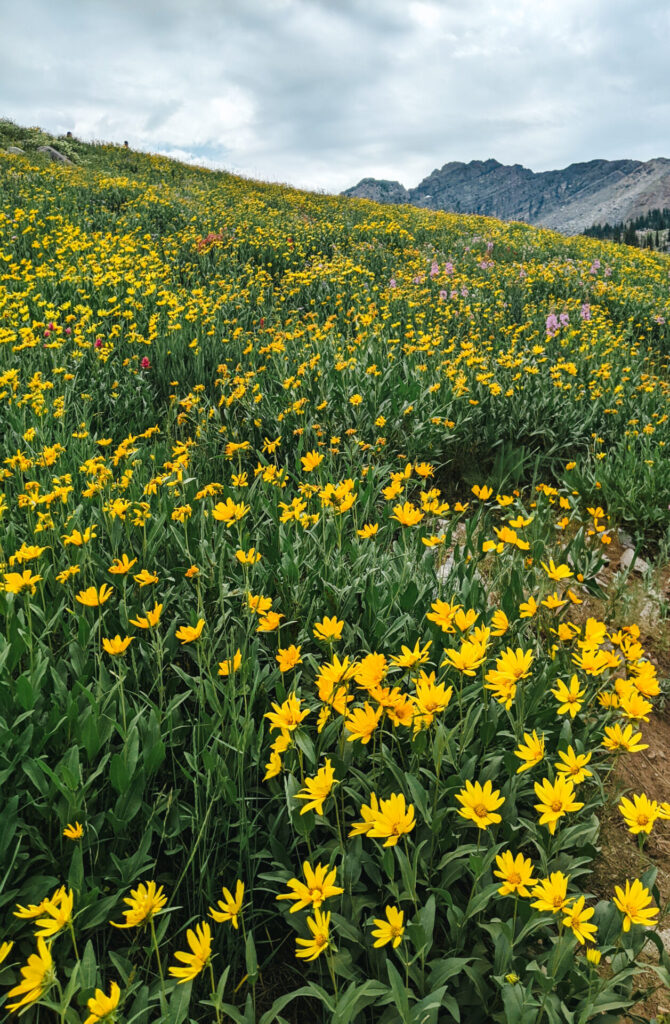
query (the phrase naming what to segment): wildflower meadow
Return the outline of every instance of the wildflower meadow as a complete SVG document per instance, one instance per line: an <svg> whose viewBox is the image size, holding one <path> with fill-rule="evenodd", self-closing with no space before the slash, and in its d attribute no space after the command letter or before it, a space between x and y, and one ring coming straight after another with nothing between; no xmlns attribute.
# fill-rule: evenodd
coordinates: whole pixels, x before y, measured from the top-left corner
<svg viewBox="0 0 670 1024"><path fill-rule="evenodd" d="M652 829L670 835L670 805L631 792L617 809L640 843L640 866L603 897L589 887L612 768L645 750L643 726L661 707L668 685L650 658L639 622L605 622L588 610L616 528L624 527L648 553L670 548L670 259L654 253L490 220L299 192L109 146L51 139L74 163L52 164L35 150L42 133L0 122L0 140L28 151L0 158L0 1013L26 1022L424 1024L616 1022L635 1000L640 972L670 985L670 962L658 933L666 911L642 847Z"/></svg>

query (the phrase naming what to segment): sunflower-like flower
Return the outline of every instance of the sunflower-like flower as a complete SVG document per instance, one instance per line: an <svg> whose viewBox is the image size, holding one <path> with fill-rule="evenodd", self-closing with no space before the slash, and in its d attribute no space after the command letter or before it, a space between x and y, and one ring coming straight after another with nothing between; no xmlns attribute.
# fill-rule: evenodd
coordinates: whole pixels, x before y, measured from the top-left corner
<svg viewBox="0 0 670 1024"><path fill-rule="evenodd" d="M161 911L167 902L167 897L163 892L163 886L157 887L153 880L146 883L140 883L136 889L132 889L130 896L123 899L130 909L122 911L126 919L122 924L110 922L115 928L126 928L137 927L151 920L155 915Z"/></svg>
<svg viewBox="0 0 670 1024"><path fill-rule="evenodd" d="M635 879L632 883L626 879L625 888L615 887L615 895L613 901L619 910L624 914L623 931L628 932L632 925L639 924L649 928L655 924L654 918L660 913L658 908L649 906L652 901L651 895L639 879Z"/></svg>
<svg viewBox="0 0 670 1024"><path fill-rule="evenodd" d="M444 650L445 659L450 665L467 676L474 677L478 668L484 663L486 655L486 647L476 642L464 640L459 649L452 648L448 648Z"/></svg>
<svg viewBox="0 0 670 1024"><path fill-rule="evenodd" d="M296 957L311 961L317 959L319 955L327 949L330 942L329 927L331 914L327 911L323 913L317 909L312 917L307 917L307 925L311 934L311 939L296 938Z"/></svg>
<svg viewBox="0 0 670 1024"><path fill-rule="evenodd" d="M576 785L593 774L590 770L585 767L591 760L592 754L576 754L571 744L566 751L559 751L560 762L554 763L558 773L567 777Z"/></svg>
<svg viewBox="0 0 670 1024"><path fill-rule="evenodd" d="M130 619L129 622L139 628L148 629L153 628L158 624L163 608L163 603L155 603L154 608L151 610L147 611L145 616L138 616L137 619Z"/></svg>
<svg viewBox="0 0 670 1024"><path fill-rule="evenodd" d="M481 829L486 829L492 824L501 822L502 818L496 811L504 802L504 797L500 796L500 790L493 790L492 782L488 779L483 786L478 782L466 781L465 786L455 797L463 806L457 811L460 816L475 823Z"/></svg>
<svg viewBox="0 0 670 1024"><path fill-rule="evenodd" d="M33 574L31 570L27 569L21 573L13 572L3 574L5 582L4 587L6 592L17 595L26 589L29 589L31 594L35 595L36 585L43 578L39 575Z"/></svg>
<svg viewBox="0 0 670 1024"><path fill-rule="evenodd" d="M392 943L393 948L397 948L401 941L405 930L403 923L404 913L399 908L392 906L387 906L385 909L386 920L382 919L374 919L374 924L376 928L372 930L372 934L375 938L374 947L378 948L388 944Z"/></svg>
<svg viewBox="0 0 670 1024"><path fill-rule="evenodd" d="M113 588L108 585L103 583L98 590L93 586L79 592L76 596L76 600L81 604L88 607L99 607L107 601L113 592Z"/></svg>
<svg viewBox="0 0 670 1024"><path fill-rule="evenodd" d="M632 800L624 796L618 807L631 834L650 833L656 820L659 816L659 809L657 801L651 800L645 794L633 795Z"/></svg>
<svg viewBox="0 0 670 1024"><path fill-rule="evenodd" d="M520 647L515 650L508 648L497 657L495 669L489 671L486 676L487 683L493 684L489 688L505 683L511 683L518 684L520 680L528 677L533 660L533 654L532 650L523 651Z"/></svg>
<svg viewBox="0 0 670 1024"><path fill-rule="evenodd" d="M280 705L274 702L272 704L273 711L267 713L263 716L269 719L271 730L276 729L283 731L291 732L298 728L307 715L310 713L309 709L302 710L301 705L301 699L297 697L295 693L291 693L286 700Z"/></svg>
<svg viewBox="0 0 670 1024"><path fill-rule="evenodd" d="M366 834L372 838L382 838L387 841L382 845L388 847L396 845L401 835L411 832L415 825L415 813L413 804L406 805L404 794L392 794L387 800L383 799L378 802L374 792L371 796L370 806L363 805L361 808L362 822L354 823L350 835Z"/></svg>
<svg viewBox="0 0 670 1024"><path fill-rule="evenodd" d="M587 941L594 941L598 929L595 925L588 923L595 913L594 908L584 907L586 897L582 896L564 908L563 912L566 916L562 919L564 927L570 927L574 935L582 945Z"/></svg>
<svg viewBox="0 0 670 1024"><path fill-rule="evenodd" d="M540 815L540 824L548 825L550 833L554 834L557 823L564 814L583 808L584 804L575 800L574 786L571 780L560 774L553 783L546 778L534 785L535 792L540 802L534 807Z"/></svg>
<svg viewBox="0 0 670 1024"><path fill-rule="evenodd" d="M310 801L301 808L301 815L312 809L319 815L323 815L323 804L329 795L334 784L338 782L335 778L331 760L327 758L324 765L313 778L306 778L303 789L295 794L296 799Z"/></svg>
<svg viewBox="0 0 670 1024"><path fill-rule="evenodd" d="M342 633L344 626L344 620L338 620L336 616L329 617L324 615L323 621L314 623L313 632L314 637L329 643L335 641L339 641L342 637Z"/></svg>
<svg viewBox="0 0 670 1024"><path fill-rule="evenodd" d="M641 742L643 737L641 732L635 732L634 727L631 723L627 724L623 729L618 722L613 726L606 726L604 731L605 735L602 745L609 751L615 753L622 751L631 753L647 749L649 745Z"/></svg>
<svg viewBox="0 0 670 1024"><path fill-rule="evenodd" d="M105 652L111 656L116 656L124 654L134 637L125 636L123 638L118 634L113 638L102 637L102 645Z"/></svg>
<svg viewBox="0 0 670 1024"><path fill-rule="evenodd" d="M531 897L531 887L537 885L537 879L533 878L533 865L530 859L525 857L520 853L514 856L510 850L505 850L495 858L498 870L494 871L494 875L502 880L502 884L497 891L502 895L509 895L516 892L523 897Z"/></svg>
<svg viewBox="0 0 670 1024"><path fill-rule="evenodd" d="M523 741L513 754L523 762L517 769L518 774L530 769L543 760L545 752L545 743L544 736L538 737L534 729L532 734L524 733Z"/></svg>
<svg viewBox="0 0 670 1024"><path fill-rule="evenodd" d="M534 887L532 894L536 900L530 905L535 909L544 912L558 913L565 910L568 905L567 890L569 878L560 871L552 872L549 877L540 880Z"/></svg>
<svg viewBox="0 0 670 1024"><path fill-rule="evenodd" d="M236 504L229 496L226 501L217 503L212 510L212 518L220 522L224 522L228 529L235 523L243 519L250 509L250 506L246 505L242 502Z"/></svg>
<svg viewBox="0 0 670 1024"><path fill-rule="evenodd" d="M399 504L394 506L391 518L396 520L404 527L411 527L420 523L424 517L424 513L419 510L410 501L405 501L403 505Z"/></svg>
<svg viewBox="0 0 670 1024"><path fill-rule="evenodd" d="M235 897L226 887L222 887L222 893L224 900L217 900L217 906L221 909L218 911L211 907L209 909L211 917L219 923L230 921L234 929L238 930L238 917L241 912L243 902L245 886L243 882L238 879L236 883Z"/></svg>
<svg viewBox="0 0 670 1024"><path fill-rule="evenodd" d="M200 618L195 627L185 625L178 628L175 634L176 638L180 640L182 646L188 643L194 642L200 638L205 623L204 619Z"/></svg>
<svg viewBox="0 0 670 1024"><path fill-rule="evenodd" d="M7 999L21 996L20 1001L13 1003L7 1003L7 1009L13 1012L38 1000L49 989L55 978L54 966L50 951L42 937L37 938L37 952L29 957L26 965L21 970L22 980L7 993Z"/></svg>
<svg viewBox="0 0 670 1024"><path fill-rule="evenodd" d="M94 997L90 998L87 1003L89 1016L83 1024L98 1024L98 1022L103 1021L111 1015L117 1007L119 1003L121 991L117 982L113 981L110 986L110 992L109 996L105 995L104 991L96 988Z"/></svg>
<svg viewBox="0 0 670 1024"><path fill-rule="evenodd" d="M569 688L561 679L557 679L557 688L550 691L558 702L557 714L559 715L568 713L573 719L581 709L582 705L582 700L585 694L585 690L580 688L579 678L574 673L571 678Z"/></svg>
<svg viewBox="0 0 670 1024"><path fill-rule="evenodd" d="M358 707L351 710L345 722L345 728L349 734L347 741L352 742L358 739L365 745L369 742L380 720L383 710L381 706L374 708L366 701L363 708Z"/></svg>
<svg viewBox="0 0 670 1024"><path fill-rule="evenodd" d="M418 665L423 664L428 661L428 654L432 641L428 640L423 647L420 647L420 642L417 640L413 649L405 645L401 645L401 654L390 656L390 662L399 667L411 669Z"/></svg>
<svg viewBox="0 0 670 1024"><path fill-rule="evenodd" d="M334 884L336 876L336 868L330 869L326 866L319 864L313 869L307 860L303 862L304 883L295 877L287 882L287 886L291 891L277 896L276 900L295 900L294 904L290 909L290 913L294 913L307 906L311 906L318 910L326 899L341 894L344 890Z"/></svg>
<svg viewBox="0 0 670 1024"><path fill-rule="evenodd" d="M47 901L43 906L42 911L45 916L37 919L35 923L38 929L35 933L36 937L51 939L68 926L72 918L73 902L73 890L68 890L56 901Z"/></svg>
<svg viewBox="0 0 670 1024"><path fill-rule="evenodd" d="M175 952L175 958L187 966L169 966L169 974L178 979L178 984L182 984L192 980L208 965L211 955L211 928L207 922L200 922L194 929L188 929L186 937L191 953L181 951Z"/></svg>
<svg viewBox="0 0 670 1024"><path fill-rule="evenodd" d="M74 824L67 824L62 833L63 836L73 841L80 840L83 836L84 831L83 826L78 822L76 820Z"/></svg>

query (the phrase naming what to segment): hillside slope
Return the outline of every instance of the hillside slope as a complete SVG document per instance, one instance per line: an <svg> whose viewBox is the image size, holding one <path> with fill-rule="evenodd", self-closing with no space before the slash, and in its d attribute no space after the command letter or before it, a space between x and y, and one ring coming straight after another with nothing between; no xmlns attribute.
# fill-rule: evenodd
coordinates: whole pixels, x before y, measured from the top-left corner
<svg viewBox="0 0 670 1024"><path fill-rule="evenodd" d="M611 1019L632 1001L640 954L661 917L654 873L632 839L635 902L618 896L632 861L612 857L612 873L597 891L591 881L612 765L637 754L639 721L658 711L666 685L647 635L650 614L614 616L601 573L637 553L619 546L620 525L650 550L669 550L670 506L670 259L650 253L489 218L304 193L105 144L91 146L14 126L17 153L0 153L0 936L0 1008L26 1006L29 1020L113 1019L119 1024L257 1024L535 1021L549 1007L552 1022ZM643 805L633 812L662 836L670 813ZM63 149L71 163L52 162L42 144ZM670 960L653 965L670 983Z"/></svg>

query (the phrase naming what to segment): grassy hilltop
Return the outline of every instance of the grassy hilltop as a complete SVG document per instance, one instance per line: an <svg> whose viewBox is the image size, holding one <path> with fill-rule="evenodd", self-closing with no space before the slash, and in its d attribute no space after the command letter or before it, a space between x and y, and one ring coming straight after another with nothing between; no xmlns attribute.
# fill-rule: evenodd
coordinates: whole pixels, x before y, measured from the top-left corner
<svg viewBox="0 0 670 1024"><path fill-rule="evenodd" d="M609 773L617 756L633 757L664 687L638 623L601 621L590 602L603 596L598 578L620 525L652 556L670 547L670 259L653 253L497 221L298 192L107 145L58 139L1 121L0 156L0 665L0 908L0 996L31 1020L186 1021L469 1022L615 1021L633 998L637 956L661 917L654 870L641 847L638 877L622 874L619 888L600 900L588 889ZM639 794L621 811L634 834L669 829L670 807ZM36 149L52 144L72 162L58 165ZM654 967L662 982L670 981L665 953Z"/></svg>

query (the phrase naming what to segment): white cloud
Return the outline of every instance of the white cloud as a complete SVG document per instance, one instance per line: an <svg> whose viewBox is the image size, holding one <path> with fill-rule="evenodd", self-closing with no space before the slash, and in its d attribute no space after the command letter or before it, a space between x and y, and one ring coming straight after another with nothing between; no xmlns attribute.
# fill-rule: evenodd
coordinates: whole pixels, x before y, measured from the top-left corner
<svg viewBox="0 0 670 1024"><path fill-rule="evenodd" d="M79 137L127 141L136 148L186 155L185 159L300 186L339 190L368 175L397 178L409 187L446 161L494 158L543 170L593 158L670 156L669 120L670 91L665 52L670 31L670 9L664 0L571 0L271 0L58 0L23 0L4 11L0 55L0 92L5 98L4 116L59 132L73 130Z"/></svg>

